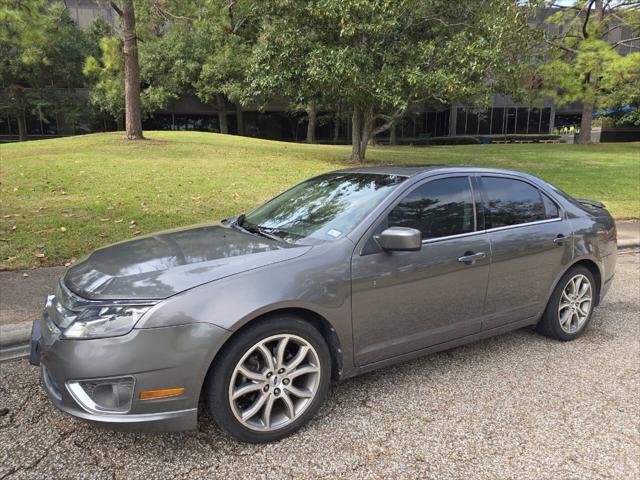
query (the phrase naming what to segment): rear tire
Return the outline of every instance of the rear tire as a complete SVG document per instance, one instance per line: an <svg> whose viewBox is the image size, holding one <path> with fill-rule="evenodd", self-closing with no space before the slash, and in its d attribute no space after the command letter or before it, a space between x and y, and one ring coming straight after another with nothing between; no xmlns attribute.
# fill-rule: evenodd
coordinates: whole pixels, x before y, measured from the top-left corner
<svg viewBox="0 0 640 480"><path fill-rule="evenodd" d="M331 359L328 347L321 333L308 323L296 316L286 315L266 319L238 333L221 351L206 381L205 388L207 405L216 424L226 433L242 442L259 443L275 441L290 435L309 421L319 409L327 393L331 375Z"/></svg>
<svg viewBox="0 0 640 480"><path fill-rule="evenodd" d="M591 320L596 298L596 287L593 275L587 268L578 265L565 273L558 283L550 299L543 315L537 326L537 331L543 335L563 341L570 341L582 335Z"/></svg>

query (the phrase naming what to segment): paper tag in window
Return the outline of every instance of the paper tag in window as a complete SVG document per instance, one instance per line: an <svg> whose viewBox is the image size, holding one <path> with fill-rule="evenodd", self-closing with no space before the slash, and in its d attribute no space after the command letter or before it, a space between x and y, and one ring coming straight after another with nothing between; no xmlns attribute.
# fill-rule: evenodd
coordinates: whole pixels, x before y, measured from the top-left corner
<svg viewBox="0 0 640 480"><path fill-rule="evenodd" d="M341 236L342 234L342 232L338 230L334 229L331 229L326 233L330 236L334 238L337 238Z"/></svg>

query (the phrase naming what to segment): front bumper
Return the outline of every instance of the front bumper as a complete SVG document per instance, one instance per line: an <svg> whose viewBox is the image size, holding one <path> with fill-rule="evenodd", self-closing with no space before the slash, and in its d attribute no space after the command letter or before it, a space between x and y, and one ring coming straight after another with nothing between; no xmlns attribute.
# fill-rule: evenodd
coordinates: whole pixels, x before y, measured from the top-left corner
<svg viewBox="0 0 640 480"><path fill-rule="evenodd" d="M98 339L78 340L61 339L56 327L45 317L33 323L30 362L40 365L44 389L54 405L61 410L79 418L121 430L146 431L176 431L194 429L197 425L197 410L200 393L206 374L215 354L231 333L212 324L201 323L148 329L136 329L124 336ZM67 382L74 380L100 379L129 376L136 380L131 405L126 413L98 412L79 402L72 393ZM184 387L184 392L177 396L145 400L138 398L141 391L166 389Z"/></svg>

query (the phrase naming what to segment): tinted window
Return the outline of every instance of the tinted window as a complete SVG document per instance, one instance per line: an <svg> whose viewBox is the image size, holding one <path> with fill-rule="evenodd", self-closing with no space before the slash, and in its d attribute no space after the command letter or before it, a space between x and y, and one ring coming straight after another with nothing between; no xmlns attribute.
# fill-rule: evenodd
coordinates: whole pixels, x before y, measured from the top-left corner
<svg viewBox="0 0 640 480"><path fill-rule="evenodd" d="M546 195L542 194L542 197L544 205L547 220L548 219L559 218L559 211L557 205L550 199Z"/></svg>
<svg viewBox="0 0 640 480"><path fill-rule="evenodd" d="M474 214L472 194L468 177L455 177L446 179L431 181L414 190L391 211L388 217L388 225L414 228L420 230L424 239L435 238L465 233L474 231Z"/></svg>
<svg viewBox="0 0 640 480"><path fill-rule="evenodd" d="M483 182L489 201L489 228L513 225L542 220L546 219L545 210L541 195L538 189L525 182L506 178L488 177L483 177Z"/></svg>

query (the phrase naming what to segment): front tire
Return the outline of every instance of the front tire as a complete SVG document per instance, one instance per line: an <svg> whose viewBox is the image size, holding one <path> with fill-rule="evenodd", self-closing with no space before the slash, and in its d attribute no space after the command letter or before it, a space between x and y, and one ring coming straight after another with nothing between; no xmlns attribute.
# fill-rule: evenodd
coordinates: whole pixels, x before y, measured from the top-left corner
<svg viewBox="0 0 640 480"><path fill-rule="evenodd" d="M563 341L570 341L580 336L586 329L592 317L596 296L596 288L593 275L587 268L579 266L571 269L560 279L549 301L542 318L537 326L537 330L544 335Z"/></svg>
<svg viewBox="0 0 640 480"><path fill-rule="evenodd" d="M331 374L331 359L328 347L320 332L310 324L295 316L280 316L267 319L245 329L232 338L220 353L206 381L206 400L213 419L224 432L241 441L253 443L264 443L284 438L297 430L311 419L323 402L329 386Z"/></svg>

